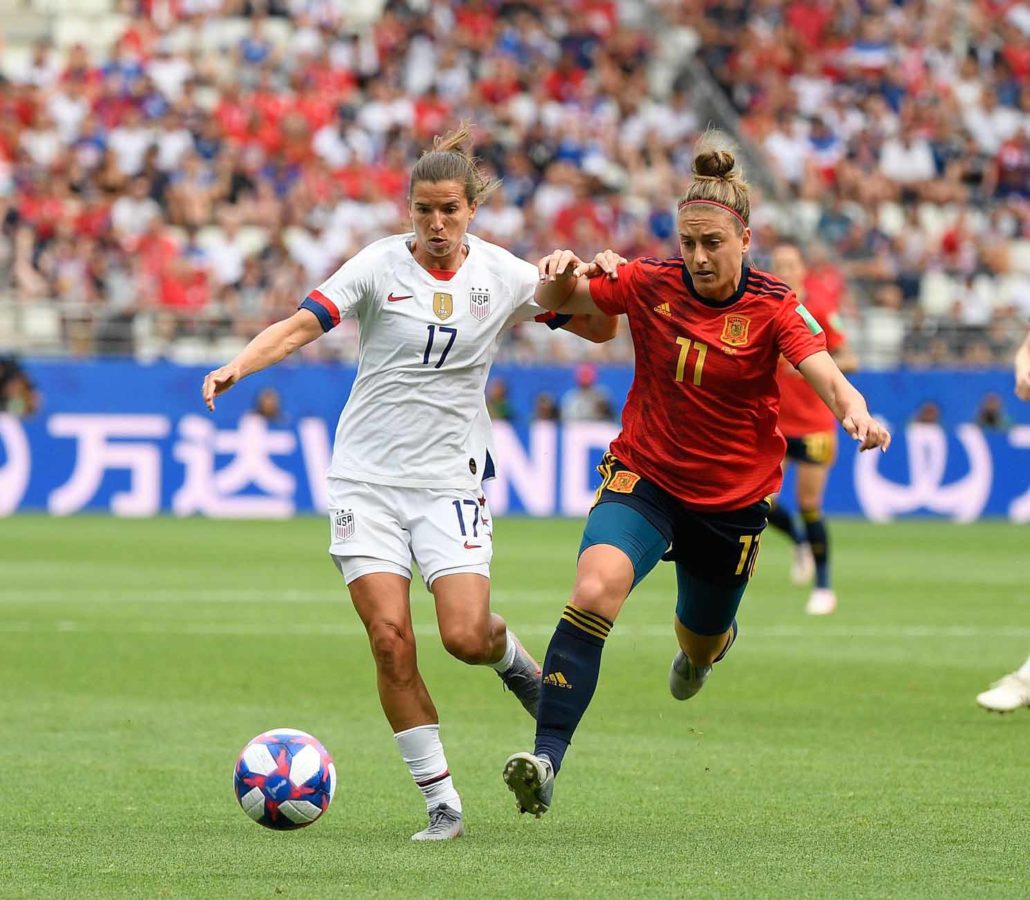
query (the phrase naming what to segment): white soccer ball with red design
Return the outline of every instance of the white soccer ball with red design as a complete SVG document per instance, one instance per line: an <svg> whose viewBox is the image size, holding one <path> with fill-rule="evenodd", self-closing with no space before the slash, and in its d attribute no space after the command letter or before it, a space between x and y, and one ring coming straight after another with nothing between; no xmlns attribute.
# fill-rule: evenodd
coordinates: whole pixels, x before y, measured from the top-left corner
<svg viewBox="0 0 1030 900"><path fill-rule="evenodd" d="M311 735L295 729L279 728L262 733L249 742L240 753L235 769L234 785L237 798L245 813L260 824L271 829L284 830L302 828L315 822L328 808L336 789L336 772L332 758L321 743Z"/></svg>

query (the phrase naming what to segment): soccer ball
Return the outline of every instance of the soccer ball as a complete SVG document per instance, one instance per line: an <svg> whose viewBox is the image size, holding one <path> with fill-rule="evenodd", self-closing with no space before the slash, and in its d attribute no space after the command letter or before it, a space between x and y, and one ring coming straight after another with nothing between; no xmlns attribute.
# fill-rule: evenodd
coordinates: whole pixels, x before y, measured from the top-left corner
<svg viewBox="0 0 1030 900"><path fill-rule="evenodd" d="M236 796L245 813L261 825L274 830L290 830L304 827L316 821L328 807L336 789L336 772L332 758L320 742L305 732L288 728L278 728L259 734L242 749L235 767L234 784Z"/></svg>

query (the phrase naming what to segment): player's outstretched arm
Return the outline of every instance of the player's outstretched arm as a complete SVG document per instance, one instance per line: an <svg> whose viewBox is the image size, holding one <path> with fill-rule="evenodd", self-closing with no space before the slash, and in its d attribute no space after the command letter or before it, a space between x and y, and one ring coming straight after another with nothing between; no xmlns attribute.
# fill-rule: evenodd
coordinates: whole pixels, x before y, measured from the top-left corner
<svg viewBox="0 0 1030 900"><path fill-rule="evenodd" d="M540 260L538 264L540 279L536 294L536 302L545 308L564 313L585 313L591 315L603 315L592 299L589 287L589 279L603 273L611 280L618 280L618 267L628 262L613 250L606 250L597 254L591 262L583 262L572 250L556 250Z"/></svg>
<svg viewBox="0 0 1030 900"><path fill-rule="evenodd" d="M1018 397L1023 400L1030 400L1030 331L1026 337L1016 354L1014 364L1016 382L1015 391Z"/></svg>
<svg viewBox="0 0 1030 900"><path fill-rule="evenodd" d="M844 376L828 352L824 350L808 356L797 368L841 423L849 435L860 443L860 451L878 447L886 452L892 438L885 427L870 415L864 397Z"/></svg>
<svg viewBox="0 0 1030 900"><path fill-rule="evenodd" d="M275 364L301 347L311 342L324 332L316 316L306 309L301 309L288 318L268 326L253 339L230 363L208 373L203 382L202 395L208 409L214 411L214 398L225 392L245 377Z"/></svg>

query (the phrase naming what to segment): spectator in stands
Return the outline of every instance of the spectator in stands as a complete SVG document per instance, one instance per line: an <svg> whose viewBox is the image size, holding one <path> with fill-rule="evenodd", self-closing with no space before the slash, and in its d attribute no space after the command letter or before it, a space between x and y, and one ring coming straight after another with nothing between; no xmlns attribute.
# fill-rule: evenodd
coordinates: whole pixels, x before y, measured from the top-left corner
<svg viewBox="0 0 1030 900"><path fill-rule="evenodd" d="M533 417L534 421L550 421L557 422L560 418L560 410L554 396L547 392L541 392L535 397Z"/></svg>
<svg viewBox="0 0 1030 900"><path fill-rule="evenodd" d="M941 414L939 405L933 401L926 401L920 405L913 418L913 422L918 424L937 425L941 425Z"/></svg>
<svg viewBox="0 0 1030 900"><path fill-rule="evenodd" d="M256 396L253 408L253 412L265 420L269 426L278 426L286 423L286 417L282 408L281 397L278 391L273 387L264 387Z"/></svg>
<svg viewBox="0 0 1030 900"><path fill-rule="evenodd" d="M488 412L492 420L496 421L500 420L509 421L513 420L513 410L510 400L507 382L503 378L495 377L489 381L486 390L486 399Z"/></svg>
<svg viewBox="0 0 1030 900"><path fill-rule="evenodd" d="M591 364L585 363L575 367L575 387L566 392L561 403L561 418L564 423L578 421L612 421L614 417L610 395L603 387L597 384L597 368Z"/></svg>
<svg viewBox="0 0 1030 900"><path fill-rule="evenodd" d="M18 360L12 357L0 358L0 411L19 418L28 418L39 410L40 398L37 388Z"/></svg>
<svg viewBox="0 0 1030 900"><path fill-rule="evenodd" d="M1003 431L1011 427L1011 419L1006 415L1000 395L995 392L988 392L982 399L975 417L975 422L981 429L993 431Z"/></svg>
<svg viewBox="0 0 1030 900"><path fill-rule="evenodd" d="M482 229L524 256L540 255L580 229L605 232L612 242L649 256L666 246L674 223L665 198L676 194L690 166L683 149L697 129L700 106L682 89L685 60L697 52L736 109L782 198L769 209L768 241L783 227L807 239L818 233L846 271L861 332L903 331L942 268L950 278L973 272L1000 306L1030 304L1025 263L1002 264L1008 246L1030 237L1027 130L1030 112L1025 34L1004 4L977 4L969 21L957 4L828 2L752 3L701 0L693 4L647 3L647 16L613 3L521 4L394 0L370 26L352 35L344 4L195 0L173 3L126 0L124 32L109 46L29 46L20 67L13 52L0 95L0 196L10 196L6 263L0 260L0 288L48 301L54 280L40 265L75 267L80 248L46 251L66 210L87 197L96 222L105 208L126 248L143 234L155 207L140 204L136 178L143 176L168 240L181 244L182 228L197 228L206 247L216 247L227 215L247 227L247 248L286 243L312 268L323 251L333 265L377 233L392 230L407 166L446 111L458 108L481 127L479 150L505 185L507 202L482 211ZM282 281L281 257L262 253L246 290L251 308L282 305L287 286L254 303L254 290L269 291ZM992 318L987 339L993 360L1021 339L1015 317ZM936 364L983 356L964 336L926 356ZM528 360L553 357L552 344L516 336L507 354ZM887 317L877 295L885 281L901 286L903 305ZM217 46L221 15L248 16L227 46ZM617 339L598 351L606 359L630 360L631 343ZM960 235L953 227L953 203L974 205ZM238 267L237 259L215 278L220 298ZM946 304L926 308L929 325L949 318ZM986 224L1002 208L1006 228ZM118 316L153 316L121 306Z"/></svg>

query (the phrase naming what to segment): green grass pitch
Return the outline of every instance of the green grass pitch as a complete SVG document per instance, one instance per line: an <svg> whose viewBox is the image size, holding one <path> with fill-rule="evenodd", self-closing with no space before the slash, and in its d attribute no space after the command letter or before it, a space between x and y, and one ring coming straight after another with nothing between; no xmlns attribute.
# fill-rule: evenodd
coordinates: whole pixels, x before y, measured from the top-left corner
<svg viewBox="0 0 1030 900"><path fill-rule="evenodd" d="M788 584L786 542L770 533L740 616L741 639L696 700L680 705L667 696L666 675L673 649L673 569L665 564L632 595L607 644L599 689L566 761L551 814L539 821L517 816L499 773L508 753L532 747L532 723L491 671L467 667L446 656L433 629L432 605L420 583L413 592L422 668L441 713L449 763L465 805L468 835L448 845L412 845L407 837L424 825L424 805L400 760L377 702L368 646L342 584L324 555L329 530L320 518L277 523L24 517L0 522L0 784L0 897L278 897L1026 897L1030 879L1030 709L1002 718L977 709L974 695L1030 653L1030 531L1000 522L974 525L833 523L840 612L818 621L803 615L805 592ZM336 800L323 820L297 833L270 833L248 820L234 800L230 778L237 752L250 736L276 725L311 730L334 754L340 775ZM493 603L541 658L572 581L580 522L505 520L497 526Z"/></svg>

